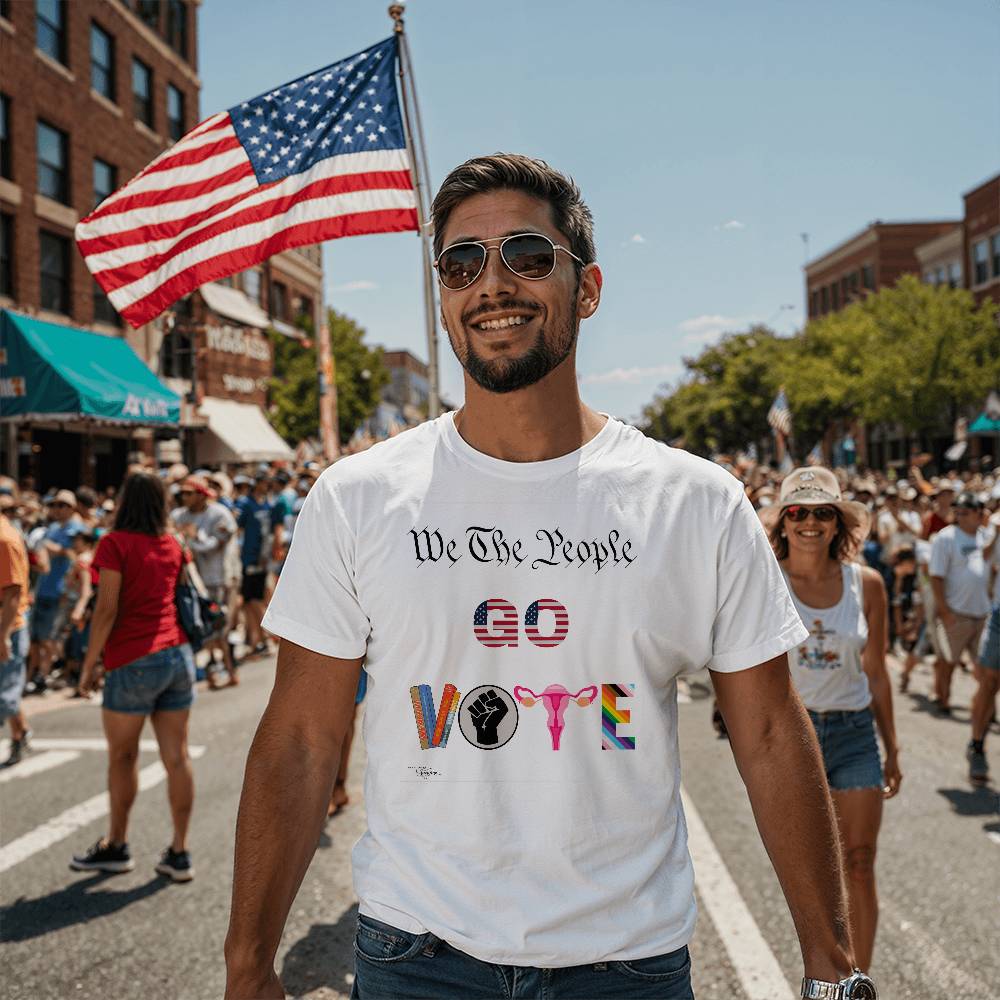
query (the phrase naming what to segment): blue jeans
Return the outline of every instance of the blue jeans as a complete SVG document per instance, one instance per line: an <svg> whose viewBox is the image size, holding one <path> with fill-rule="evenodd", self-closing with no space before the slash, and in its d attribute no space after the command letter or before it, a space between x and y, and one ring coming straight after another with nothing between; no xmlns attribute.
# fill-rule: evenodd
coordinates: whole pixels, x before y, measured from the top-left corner
<svg viewBox="0 0 1000 1000"><path fill-rule="evenodd" d="M874 717L869 707L859 711L809 712L822 752L829 787L833 792L875 788L881 789L884 785L879 749L875 732Z"/></svg>
<svg viewBox="0 0 1000 1000"><path fill-rule="evenodd" d="M128 714L150 715L158 711L188 710L194 701L195 664L190 645L185 643L155 652L107 672L104 683L103 708Z"/></svg>
<svg viewBox="0 0 1000 1000"><path fill-rule="evenodd" d="M663 955L627 961L615 961L553 969L493 964L480 961L446 944L431 933L413 934L363 915L359 917L355 942L356 968L351 997L361 1000L404 1000L408 998L433 998L437 1000L506 1000L536 998L562 1000L693 1000L690 976L691 963L687 947Z"/></svg>

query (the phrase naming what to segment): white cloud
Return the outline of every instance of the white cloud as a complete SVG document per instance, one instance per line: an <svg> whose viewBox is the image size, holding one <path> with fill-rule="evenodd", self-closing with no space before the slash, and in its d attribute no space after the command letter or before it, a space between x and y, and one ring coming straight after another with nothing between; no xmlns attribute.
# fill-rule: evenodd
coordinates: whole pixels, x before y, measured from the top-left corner
<svg viewBox="0 0 1000 1000"><path fill-rule="evenodd" d="M376 282L368 280L357 280L333 286L328 290L333 294L340 293L350 293L354 292L375 290L379 287Z"/></svg>
<svg viewBox="0 0 1000 1000"><path fill-rule="evenodd" d="M597 384L634 384L653 379L669 378L680 374L681 366L677 364L666 364L657 366L645 367L617 368L604 372L581 375L579 380L582 385Z"/></svg>
<svg viewBox="0 0 1000 1000"><path fill-rule="evenodd" d="M631 236L630 241L631 243L642 244L647 242L644 236L637 232Z"/></svg>
<svg viewBox="0 0 1000 1000"><path fill-rule="evenodd" d="M723 223L714 227L718 231L725 231L740 230L746 228L744 223L736 219L731 219Z"/></svg>
<svg viewBox="0 0 1000 1000"><path fill-rule="evenodd" d="M750 321L745 318L727 316L718 314L704 314L681 322L678 328L684 335L684 342L689 343L709 343L725 333L745 327Z"/></svg>

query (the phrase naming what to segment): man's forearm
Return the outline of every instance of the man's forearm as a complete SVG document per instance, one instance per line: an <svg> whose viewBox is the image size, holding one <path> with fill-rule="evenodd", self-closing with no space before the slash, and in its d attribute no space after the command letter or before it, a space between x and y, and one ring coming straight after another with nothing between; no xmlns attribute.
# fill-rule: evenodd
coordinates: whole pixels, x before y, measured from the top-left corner
<svg viewBox="0 0 1000 1000"><path fill-rule="evenodd" d="M820 752L812 726L797 696L791 696L779 717L775 717L759 744L736 757L749 797L760 835L774 867L797 930L807 976L835 982L850 971L852 961L842 860L834 813Z"/></svg>
<svg viewBox="0 0 1000 1000"><path fill-rule="evenodd" d="M935 609L938 617L942 617L942 613L947 614L951 613L946 600L945 593L944 578L941 577L931 576L931 583L935 604Z"/></svg>
<svg viewBox="0 0 1000 1000"><path fill-rule="evenodd" d="M17 617L21 590L20 586L13 585L4 588L0 593L0 639L8 639L13 631L13 625Z"/></svg>
<svg viewBox="0 0 1000 1000"><path fill-rule="evenodd" d="M339 762L340 744L334 737L319 743L285 725L279 725L265 712L248 757L236 829L234 883L230 924L226 942L228 977L227 1000L242 1000L256 984L265 983L272 974L274 958L289 910L317 846Z"/></svg>

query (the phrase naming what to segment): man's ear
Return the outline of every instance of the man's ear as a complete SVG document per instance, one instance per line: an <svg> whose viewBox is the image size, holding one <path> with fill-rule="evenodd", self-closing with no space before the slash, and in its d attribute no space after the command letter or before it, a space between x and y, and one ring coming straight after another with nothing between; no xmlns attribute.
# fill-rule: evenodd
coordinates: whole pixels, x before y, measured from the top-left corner
<svg viewBox="0 0 1000 1000"><path fill-rule="evenodd" d="M577 314L579 319L587 319L595 313L599 305L603 283L603 275L599 266L594 262L585 267L580 277L577 300Z"/></svg>

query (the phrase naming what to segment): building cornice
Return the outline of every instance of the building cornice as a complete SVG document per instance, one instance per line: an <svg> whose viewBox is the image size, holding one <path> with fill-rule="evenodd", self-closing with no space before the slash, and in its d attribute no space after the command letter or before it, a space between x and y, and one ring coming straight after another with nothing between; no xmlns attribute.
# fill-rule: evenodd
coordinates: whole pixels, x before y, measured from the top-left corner
<svg viewBox="0 0 1000 1000"><path fill-rule="evenodd" d="M812 277L834 265L847 257L877 243L877 223L873 223L860 232L849 238L822 256L811 261L803 267L807 277Z"/></svg>
<svg viewBox="0 0 1000 1000"><path fill-rule="evenodd" d="M323 269L304 258L288 250L272 258L271 263L274 271L316 289L322 288Z"/></svg>
<svg viewBox="0 0 1000 1000"><path fill-rule="evenodd" d="M954 257L962 258L963 230L961 224L957 224L953 229L932 239L928 242L915 247L914 252L918 260L924 265L937 262L946 257L950 259Z"/></svg>

